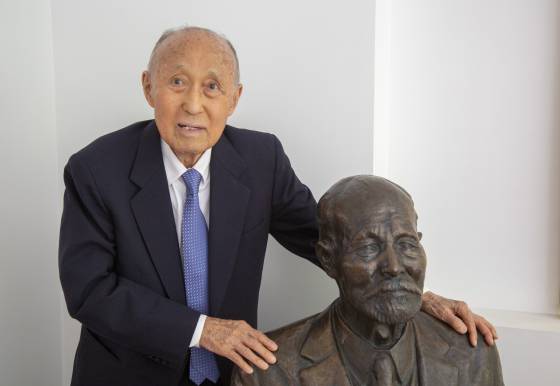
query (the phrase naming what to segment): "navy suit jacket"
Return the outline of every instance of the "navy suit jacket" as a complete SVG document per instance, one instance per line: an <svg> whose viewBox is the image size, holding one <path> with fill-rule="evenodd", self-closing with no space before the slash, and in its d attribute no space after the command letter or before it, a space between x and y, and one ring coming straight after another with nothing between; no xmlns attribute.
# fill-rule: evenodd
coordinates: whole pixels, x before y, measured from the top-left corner
<svg viewBox="0 0 560 386"><path fill-rule="evenodd" d="M83 323L75 358L72 381L73 386L177 385L184 376L189 353L189 344L200 314L186 306L182 263L161 150L160 139L154 120L136 123L98 139L71 157L64 170L65 192L59 244L59 267L61 283L70 315ZM309 189L298 180L277 138L273 135L226 126L223 134L213 148L210 166L209 288L209 315L227 319L245 320L256 328L258 298L265 252L269 233L290 251L318 264L313 249L317 238L316 203ZM227 359L218 357L223 382L228 383L232 365Z"/></svg>

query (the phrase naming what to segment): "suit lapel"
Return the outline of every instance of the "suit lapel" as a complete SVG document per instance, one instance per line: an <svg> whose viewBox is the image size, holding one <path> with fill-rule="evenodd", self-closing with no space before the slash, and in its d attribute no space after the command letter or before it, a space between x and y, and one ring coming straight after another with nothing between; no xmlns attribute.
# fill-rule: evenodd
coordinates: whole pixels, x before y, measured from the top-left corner
<svg viewBox="0 0 560 386"><path fill-rule="evenodd" d="M212 150L212 155L210 163L210 204L209 249L209 280L210 314L218 316L235 263L250 194L250 190L238 179L247 166L227 138L224 133Z"/></svg>
<svg viewBox="0 0 560 386"><path fill-rule="evenodd" d="M136 159L130 177L133 182L141 188L131 201L131 207L139 229L164 288L169 298L180 303L186 303L183 279L181 258L169 193L169 189L162 158L160 136L153 120L144 130L140 142Z"/></svg>
<svg viewBox="0 0 560 386"><path fill-rule="evenodd" d="M152 260L169 298L181 303L186 303L181 258L161 149L160 136L153 121L144 130L140 142L136 159L130 177L140 189L130 202L134 216ZM250 192L238 179L247 166L232 146L227 137L223 135L213 148L210 166L210 217L209 240L209 278L210 314L215 315L219 312L236 259Z"/></svg>
<svg viewBox="0 0 560 386"><path fill-rule="evenodd" d="M331 314L333 307L332 305L320 315L310 328L307 339L303 344L300 353L300 355L310 361L312 365L302 368L299 372L299 378L302 386L351 386L338 353L332 331ZM324 380L329 380L328 384L324 384Z"/></svg>

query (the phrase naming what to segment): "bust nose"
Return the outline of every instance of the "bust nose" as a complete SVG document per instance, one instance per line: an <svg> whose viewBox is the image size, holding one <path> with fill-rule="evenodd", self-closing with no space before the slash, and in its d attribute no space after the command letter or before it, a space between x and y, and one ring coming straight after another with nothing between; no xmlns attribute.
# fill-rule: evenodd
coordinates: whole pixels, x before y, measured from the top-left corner
<svg viewBox="0 0 560 386"><path fill-rule="evenodd" d="M382 272L387 275L393 276L397 276L404 272L404 268L398 256L393 247L391 245L386 248L383 258Z"/></svg>

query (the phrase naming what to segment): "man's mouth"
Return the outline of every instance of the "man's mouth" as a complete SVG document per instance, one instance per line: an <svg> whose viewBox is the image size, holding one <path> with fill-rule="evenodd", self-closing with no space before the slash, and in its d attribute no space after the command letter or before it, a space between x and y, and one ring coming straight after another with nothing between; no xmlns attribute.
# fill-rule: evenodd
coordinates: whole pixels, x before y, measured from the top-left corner
<svg viewBox="0 0 560 386"><path fill-rule="evenodd" d="M203 130L206 128L203 126L189 123L179 122L178 124L177 122L177 127L183 130L190 131L194 131Z"/></svg>

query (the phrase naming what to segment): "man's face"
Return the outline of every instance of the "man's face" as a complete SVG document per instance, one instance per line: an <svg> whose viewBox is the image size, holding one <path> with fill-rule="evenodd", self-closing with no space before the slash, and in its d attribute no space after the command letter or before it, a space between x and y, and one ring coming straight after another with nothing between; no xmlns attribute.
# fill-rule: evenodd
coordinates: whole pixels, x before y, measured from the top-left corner
<svg viewBox="0 0 560 386"><path fill-rule="evenodd" d="M416 229L416 215L411 202L406 197L394 197L380 204L374 204L372 200L368 199L367 194L362 194L358 199L350 201L340 209L344 216L344 227L346 236L336 263L336 277L341 293L342 300L350 305L355 310L368 318L384 323L393 324L406 321L419 311L421 304L421 297L426 266L426 257Z"/></svg>
<svg viewBox="0 0 560 386"><path fill-rule="evenodd" d="M227 119L234 111L242 89L235 79L235 63L232 53L226 43L207 33L199 31L191 31L187 33L180 32L167 38L157 50L150 72L146 71L142 78L145 95L148 102L154 109L156 122L160 135L170 146L178 157L182 160L188 159L195 160L207 149L213 146L222 135Z"/></svg>

